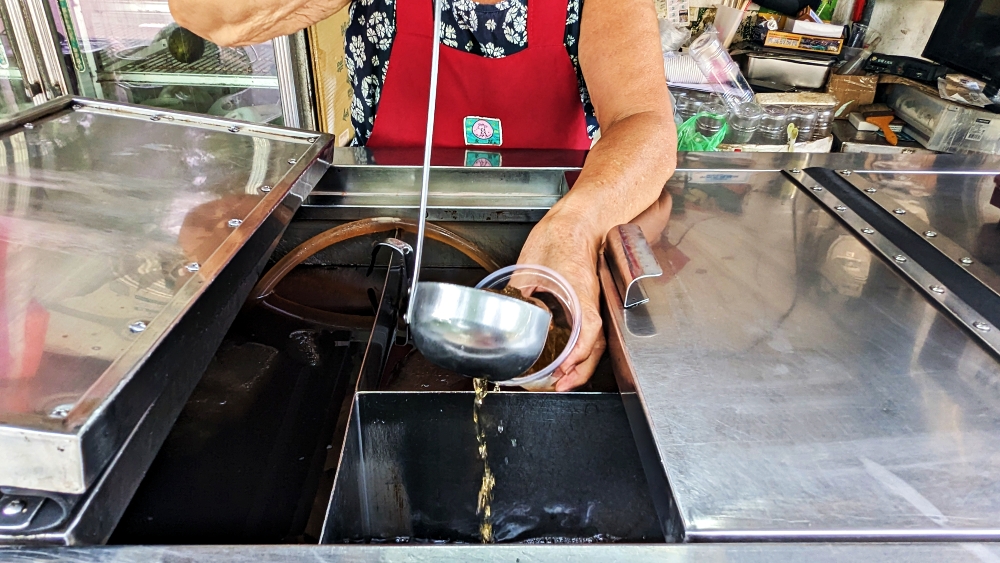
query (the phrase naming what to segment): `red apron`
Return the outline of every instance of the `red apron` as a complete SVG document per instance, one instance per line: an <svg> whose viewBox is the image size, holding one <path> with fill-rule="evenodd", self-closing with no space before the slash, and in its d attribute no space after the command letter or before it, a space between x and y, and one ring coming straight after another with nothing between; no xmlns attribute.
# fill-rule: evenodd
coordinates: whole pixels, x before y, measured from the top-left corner
<svg viewBox="0 0 1000 563"><path fill-rule="evenodd" d="M575 71L564 44L567 10L567 0L529 0L527 19L527 47L518 53L496 60L441 45L438 96L435 116L434 147L465 148L464 119L472 116L500 119L502 134L502 148L588 150L591 146ZM420 147L424 144L429 88L434 3L430 0L397 0L397 30L389 61L389 66L371 135L367 143L368 147ZM477 145L469 148L491 150L489 146Z"/></svg>

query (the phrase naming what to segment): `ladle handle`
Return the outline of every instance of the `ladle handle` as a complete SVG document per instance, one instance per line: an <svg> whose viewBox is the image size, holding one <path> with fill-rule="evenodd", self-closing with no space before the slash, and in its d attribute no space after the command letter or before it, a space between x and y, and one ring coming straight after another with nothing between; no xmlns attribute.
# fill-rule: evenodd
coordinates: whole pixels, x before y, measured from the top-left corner
<svg viewBox="0 0 1000 563"><path fill-rule="evenodd" d="M412 318L423 255L427 217L427 210L429 195L429 182L436 104L440 50L441 6L441 0L434 0L434 25L432 31L432 54L430 83L424 154L422 170L418 229L412 283L409 293L409 302L405 319L409 322Z"/></svg>
<svg viewBox="0 0 1000 563"><path fill-rule="evenodd" d="M614 227L606 236L605 256L625 308L631 308L650 301L639 281L645 278L662 276L663 272L640 227L634 224L626 224Z"/></svg>

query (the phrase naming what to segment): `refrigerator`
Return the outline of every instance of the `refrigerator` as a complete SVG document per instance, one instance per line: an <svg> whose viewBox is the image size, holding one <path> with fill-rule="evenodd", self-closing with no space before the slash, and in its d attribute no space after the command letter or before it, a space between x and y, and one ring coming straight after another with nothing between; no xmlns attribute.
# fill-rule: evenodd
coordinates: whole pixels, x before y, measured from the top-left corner
<svg viewBox="0 0 1000 563"><path fill-rule="evenodd" d="M220 47L180 29L171 17L167 0L0 0L3 51L0 65L0 118L67 93L240 120L316 130L307 43L304 32L281 37L265 43L237 48Z"/></svg>

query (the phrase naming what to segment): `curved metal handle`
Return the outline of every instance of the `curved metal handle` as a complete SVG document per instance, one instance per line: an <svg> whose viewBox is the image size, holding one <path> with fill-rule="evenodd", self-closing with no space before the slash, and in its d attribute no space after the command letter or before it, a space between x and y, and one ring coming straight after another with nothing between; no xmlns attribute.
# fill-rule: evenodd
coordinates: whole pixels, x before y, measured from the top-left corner
<svg viewBox="0 0 1000 563"><path fill-rule="evenodd" d="M650 301L639 281L643 279L662 276L663 272L656 259L640 227L633 224L625 224L613 228L606 237L605 256L625 308L628 309Z"/></svg>

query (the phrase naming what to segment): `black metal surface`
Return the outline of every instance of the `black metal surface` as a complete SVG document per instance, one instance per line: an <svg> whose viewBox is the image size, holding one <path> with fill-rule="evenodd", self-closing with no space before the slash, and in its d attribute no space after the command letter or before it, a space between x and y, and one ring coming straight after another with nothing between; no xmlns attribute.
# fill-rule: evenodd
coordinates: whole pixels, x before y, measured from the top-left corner
<svg viewBox="0 0 1000 563"><path fill-rule="evenodd" d="M242 316L233 327L184 409L110 541L116 544L242 543L315 542L305 528L317 494L327 498L321 484L331 438L345 397L352 392L367 336L297 321L258 310ZM362 281L353 279L351 269L335 270L333 278L316 268L299 273L313 281L300 280L283 291L294 295L295 290L328 291L338 277L347 278L339 293L346 306L355 302L350 293L365 293ZM377 285L382 281L376 276L368 284Z"/></svg>
<svg viewBox="0 0 1000 563"><path fill-rule="evenodd" d="M493 506L493 531L498 542L660 542L664 540L620 396L616 394L558 394L492 393L487 396L480 416L487 435L490 465L496 478ZM479 542L479 517L475 511L484 467L478 456L473 420L473 393L359 393L331 503L324 535L327 543L395 541L402 542Z"/></svg>

